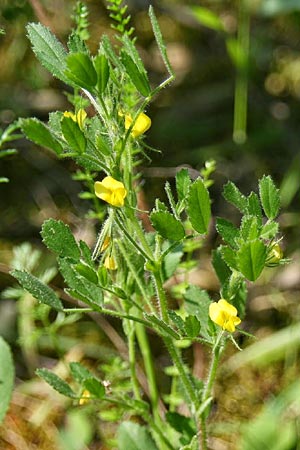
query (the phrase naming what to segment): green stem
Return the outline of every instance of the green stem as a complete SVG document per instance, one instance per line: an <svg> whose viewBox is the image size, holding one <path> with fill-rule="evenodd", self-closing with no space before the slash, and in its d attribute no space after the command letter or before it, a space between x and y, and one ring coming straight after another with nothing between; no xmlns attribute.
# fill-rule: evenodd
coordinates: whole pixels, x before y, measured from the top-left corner
<svg viewBox="0 0 300 450"><path fill-rule="evenodd" d="M133 228L133 229L141 243L145 252L148 256L147 255L147 259L152 260L154 259L153 253L151 248L145 236L145 231L142 227L139 221L135 215L133 210L128 209L127 212L128 217L130 222L130 224ZM124 220L126 220L126 216L124 214ZM123 214L123 212L120 213Z"/></svg>
<svg viewBox="0 0 300 450"><path fill-rule="evenodd" d="M160 267L157 267L152 273L157 295L159 302L160 312L161 318L164 322L168 324L169 323L169 319L167 305L167 300L165 290L164 290L160 271L161 271Z"/></svg>
<svg viewBox="0 0 300 450"><path fill-rule="evenodd" d="M126 237L137 250L137 251L143 255L146 260L147 260L151 259L149 255L143 250L134 238L135 237L132 237L123 224L119 219L120 218L116 215L115 217L115 221L118 226L124 234Z"/></svg>
<svg viewBox="0 0 300 450"><path fill-rule="evenodd" d="M238 144L243 144L246 140L247 109L248 89L248 72L250 33L250 16L248 8L245 4L244 0L239 0L239 12L237 46L238 55L236 79L235 89L234 110L234 121L233 140Z"/></svg>
<svg viewBox="0 0 300 450"><path fill-rule="evenodd" d="M139 383L136 374L136 362L135 341L135 329L133 323L132 323L127 324L127 325L129 329L128 337L128 341L129 363L131 375L131 378L133 386L133 390L135 397L137 400L141 400L140 389Z"/></svg>
<svg viewBox="0 0 300 450"><path fill-rule="evenodd" d="M144 326L136 323L135 328L136 334L140 349L143 359L149 387L149 391L150 399L152 407L153 415L155 423L160 424L161 422L158 405L159 405L159 398L154 367L153 360L148 338Z"/></svg>

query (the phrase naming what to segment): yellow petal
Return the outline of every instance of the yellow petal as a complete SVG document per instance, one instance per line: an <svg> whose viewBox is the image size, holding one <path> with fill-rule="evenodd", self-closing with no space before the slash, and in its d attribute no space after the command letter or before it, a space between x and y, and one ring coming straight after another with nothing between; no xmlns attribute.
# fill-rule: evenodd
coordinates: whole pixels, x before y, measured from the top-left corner
<svg viewBox="0 0 300 450"><path fill-rule="evenodd" d="M101 182L97 181L94 186L96 196L101 199L112 205L112 206L121 207L124 205L124 201L127 194L127 190L125 188L123 183L116 180L110 176L106 176Z"/></svg>
<svg viewBox="0 0 300 450"><path fill-rule="evenodd" d="M67 111L66 110L63 114L64 117L68 117L72 119L75 123L76 121L76 115L74 113Z"/></svg>
<svg viewBox="0 0 300 450"><path fill-rule="evenodd" d="M107 269L112 270L116 270L117 268L117 264L115 260L112 256L107 256L104 261L104 265Z"/></svg>
<svg viewBox="0 0 300 450"><path fill-rule="evenodd" d="M213 322L222 327L223 327L224 322L224 318L221 310L220 307L217 302L216 302L209 304L209 316Z"/></svg>
<svg viewBox="0 0 300 450"><path fill-rule="evenodd" d="M140 113L135 122L133 127L131 131L131 135L135 138L139 137L140 135L144 133L150 128L151 124L151 120L149 116L148 116L144 113ZM131 125L133 120L131 116L132 115L125 115L125 129L129 129Z"/></svg>
<svg viewBox="0 0 300 450"><path fill-rule="evenodd" d="M234 306L229 303L224 299L220 299L218 302L219 307L225 312L230 315L235 316L237 316L237 310Z"/></svg>
<svg viewBox="0 0 300 450"><path fill-rule="evenodd" d="M81 108L82 109L79 109L76 115L76 120L80 128L83 129L83 125L85 120L87 116L87 114L85 110Z"/></svg>
<svg viewBox="0 0 300 450"><path fill-rule="evenodd" d="M237 315L237 310L234 306L229 303L224 299L221 299L217 302L211 303L209 307L209 316L213 322L220 326L225 330L231 332L235 332L235 326L239 324L241 320Z"/></svg>

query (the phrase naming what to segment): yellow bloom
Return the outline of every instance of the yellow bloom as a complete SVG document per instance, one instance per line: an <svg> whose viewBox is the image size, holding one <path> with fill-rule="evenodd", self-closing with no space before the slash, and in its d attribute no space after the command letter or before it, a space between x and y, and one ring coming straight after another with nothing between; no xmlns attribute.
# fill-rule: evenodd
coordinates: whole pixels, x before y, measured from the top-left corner
<svg viewBox="0 0 300 450"><path fill-rule="evenodd" d="M101 252L105 251L109 246L111 241L110 237L108 236L106 236L100 249Z"/></svg>
<svg viewBox="0 0 300 450"><path fill-rule="evenodd" d="M274 266L278 265L283 256L283 253L281 248L279 244L277 243L272 246L267 258L266 263L267 266Z"/></svg>
<svg viewBox="0 0 300 450"><path fill-rule="evenodd" d="M234 306L229 303L225 299L221 299L217 302L211 303L209 307L209 315L210 319L225 330L230 332L234 332L236 325L240 324L241 320L237 315L237 310Z"/></svg>
<svg viewBox="0 0 300 450"><path fill-rule="evenodd" d="M82 393L82 395L79 401L79 405L83 405L89 402L90 401L89 399L91 395L89 391L85 389Z"/></svg>
<svg viewBox="0 0 300 450"><path fill-rule="evenodd" d="M97 197L112 205L112 206L121 207L124 205L124 200L127 194L127 190L125 188L123 183L116 180L110 176L106 176L101 182L97 181L94 186L95 190L95 193Z"/></svg>
<svg viewBox="0 0 300 450"><path fill-rule="evenodd" d="M135 122L131 131L131 133L132 137L136 138L147 131L150 128L151 124L151 119L145 114L144 113L140 113ZM132 124L133 120L131 115L125 115L125 129L128 130Z"/></svg>
<svg viewBox="0 0 300 450"><path fill-rule="evenodd" d="M65 117L70 117L74 122L78 123L79 126L81 130L83 129L83 125L85 120L87 116L87 114L84 109L79 109L77 113L75 114L66 110L63 115Z"/></svg>
<svg viewBox="0 0 300 450"><path fill-rule="evenodd" d="M107 256L104 261L104 267L110 270L116 270L118 266L115 260L112 256Z"/></svg>

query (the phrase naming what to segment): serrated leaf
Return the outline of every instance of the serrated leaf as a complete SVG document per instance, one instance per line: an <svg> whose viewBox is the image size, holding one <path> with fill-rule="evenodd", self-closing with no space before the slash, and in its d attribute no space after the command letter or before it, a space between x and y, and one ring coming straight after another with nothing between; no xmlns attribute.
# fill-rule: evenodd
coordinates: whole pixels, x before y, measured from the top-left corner
<svg viewBox="0 0 300 450"><path fill-rule="evenodd" d="M123 51L121 53L121 60L129 77L136 88L144 97L146 97L150 94L151 90L148 78L145 73L141 73L138 68L137 66L129 55Z"/></svg>
<svg viewBox="0 0 300 450"><path fill-rule="evenodd" d="M256 217L258 222L258 226L262 224L262 211L258 195L256 193L252 192L251 193L248 197L248 214Z"/></svg>
<svg viewBox="0 0 300 450"><path fill-rule="evenodd" d="M179 251L174 251L169 253L164 257L163 261L163 265L162 267L165 280L169 279L174 273L176 270L181 260L183 253L181 250L177 250Z"/></svg>
<svg viewBox="0 0 300 450"><path fill-rule="evenodd" d="M179 331L183 334L185 333L185 323L183 319L174 311L173 310L169 310L168 313L169 316L172 321Z"/></svg>
<svg viewBox="0 0 300 450"><path fill-rule="evenodd" d="M67 83L68 81L64 73L66 65L65 61L67 54L63 46L51 32L47 27L39 23L29 23L27 27L28 36L31 42L33 50L42 65L52 73L57 78Z"/></svg>
<svg viewBox="0 0 300 450"><path fill-rule="evenodd" d="M177 172L175 178L176 182L176 187L178 199L179 201L183 201L186 197L188 193L190 185L191 185L191 180L189 174L188 169L184 168Z"/></svg>
<svg viewBox="0 0 300 450"><path fill-rule="evenodd" d="M241 225L240 230L240 237L245 241L249 240L253 240L255 239L259 236L260 228L258 225L256 216L250 216L247 215L243 216Z"/></svg>
<svg viewBox="0 0 300 450"><path fill-rule="evenodd" d="M46 246L55 253L63 257L69 257L75 261L79 261L80 257L80 250L76 241L68 225L63 222L59 220L52 219L48 219L43 223L42 228L41 235Z"/></svg>
<svg viewBox="0 0 300 450"><path fill-rule="evenodd" d="M216 31L223 31L224 27L222 22L218 16L213 12L207 8L202 7L198 6L191 6L190 9L193 15L197 20L199 23L207 27Z"/></svg>
<svg viewBox="0 0 300 450"><path fill-rule="evenodd" d="M244 196L233 182L229 181L224 187L223 191L223 195L226 200L230 203L232 204L243 213L245 214L247 213L248 203L247 198Z"/></svg>
<svg viewBox="0 0 300 450"><path fill-rule="evenodd" d="M21 129L28 139L32 141L37 144L52 150L58 155L62 154L63 150L62 146L59 142L53 135L46 125L42 122L35 118L30 118L26 119L20 119Z"/></svg>
<svg viewBox="0 0 300 450"><path fill-rule="evenodd" d="M279 191L276 187L271 177L269 176L264 176L259 182L259 193L262 205L265 213L267 217L271 220L277 217L278 213L279 213L280 201Z"/></svg>
<svg viewBox="0 0 300 450"><path fill-rule="evenodd" d="M99 399L103 397L105 394L105 388L101 381L94 377L89 377L91 378L86 378L83 382L83 386L95 397Z"/></svg>
<svg viewBox="0 0 300 450"><path fill-rule="evenodd" d="M221 236L224 241L229 244L233 247L236 247L236 238L239 237L239 230L229 221L223 218L217 218L216 221L216 229L217 231Z"/></svg>
<svg viewBox="0 0 300 450"><path fill-rule="evenodd" d="M85 367L80 363L78 362L70 362L70 364L69 365L72 377L78 382L82 384L84 380L92 376L92 373Z"/></svg>
<svg viewBox="0 0 300 450"><path fill-rule="evenodd" d="M109 66L108 61L105 55L100 54L95 57L93 61L94 65L97 75L97 85L98 93L101 94L105 91L109 78L110 70Z"/></svg>
<svg viewBox="0 0 300 450"><path fill-rule="evenodd" d="M210 200L208 191L200 177L195 182L191 184L188 194L187 199L187 211L189 219L193 227L198 233L203 234L207 233L210 219L211 215L211 211Z"/></svg>
<svg viewBox="0 0 300 450"><path fill-rule="evenodd" d="M192 419L176 412L172 412L168 411L166 414L166 419L170 426L175 429L179 433L184 435L189 438L190 441L197 432L194 422Z"/></svg>
<svg viewBox="0 0 300 450"><path fill-rule="evenodd" d="M180 335L162 320L153 314L149 314L145 313L144 315L146 319L152 323L154 327L158 330L160 334L162 334L167 337L172 337L175 339L180 339Z"/></svg>
<svg viewBox="0 0 300 450"><path fill-rule="evenodd" d="M51 288L44 284L37 278L31 274L21 270L13 270L10 274L18 280L22 287L26 290L35 298L40 302L49 306L58 311L63 311L63 306L60 300L56 294Z"/></svg>
<svg viewBox="0 0 300 450"><path fill-rule="evenodd" d="M2 422L5 416L9 406L13 390L15 373L13 360L11 351L9 346L0 335L0 362L1 360L0 369L0 423Z"/></svg>
<svg viewBox="0 0 300 450"><path fill-rule="evenodd" d="M193 338L198 336L200 332L201 326L199 321L196 316L192 315L189 315L185 320L185 328L187 336Z"/></svg>
<svg viewBox="0 0 300 450"><path fill-rule="evenodd" d="M185 236L185 231L183 226L181 222L174 217L170 212L166 211L155 211L150 214L150 219L153 226L163 238L168 239L174 241L178 241L182 240Z"/></svg>
<svg viewBox="0 0 300 450"><path fill-rule="evenodd" d="M117 432L118 450L158 450L151 436L146 427L133 422L125 421L120 426Z"/></svg>
<svg viewBox="0 0 300 450"><path fill-rule="evenodd" d="M213 250L212 255L212 264L218 278L222 286L227 281L232 273L229 267L225 262L221 254L220 248L215 250Z"/></svg>
<svg viewBox="0 0 300 450"><path fill-rule="evenodd" d="M264 239L271 239L275 237L278 232L279 226L277 222L267 222L262 228L260 233L260 237Z"/></svg>
<svg viewBox="0 0 300 450"><path fill-rule="evenodd" d="M68 384L67 382L62 379L54 373L45 368L41 368L36 370L36 374L44 380L55 390L61 394L67 397L71 398L75 398L77 397L75 393Z"/></svg>
<svg viewBox="0 0 300 450"><path fill-rule="evenodd" d="M158 22L153 9L152 5L150 5L149 10L149 15L151 22L152 27L156 42L165 65L170 75L173 75L173 70L169 61L166 48Z"/></svg>
<svg viewBox="0 0 300 450"><path fill-rule="evenodd" d="M262 242L257 239L246 243L241 246L237 254L238 267L241 272L247 279L251 281L255 281L259 276L264 268L267 254L267 248Z"/></svg>
<svg viewBox="0 0 300 450"><path fill-rule="evenodd" d="M70 117L63 117L61 123L61 129L62 133L70 148L74 151L80 154L84 153L86 148L86 139L84 135L77 122L76 122Z"/></svg>
<svg viewBox="0 0 300 450"><path fill-rule="evenodd" d="M73 53L68 55L66 59L67 69L65 70L65 74L71 82L82 88L89 90L95 86L97 82L97 74L92 62L90 58L87 54L83 53Z"/></svg>
<svg viewBox="0 0 300 450"><path fill-rule="evenodd" d="M231 247L225 246L220 246L219 248L220 254L221 252L222 257L225 262L231 269L238 270L238 267L236 253Z"/></svg>
<svg viewBox="0 0 300 450"><path fill-rule="evenodd" d="M184 305L186 312L190 315L195 316L199 320L201 328L201 334L205 337L210 340L210 336L208 332L209 327L208 324L209 320L209 316L208 312L211 301L207 292L201 289L197 286L191 285L186 291L183 296L185 300Z"/></svg>

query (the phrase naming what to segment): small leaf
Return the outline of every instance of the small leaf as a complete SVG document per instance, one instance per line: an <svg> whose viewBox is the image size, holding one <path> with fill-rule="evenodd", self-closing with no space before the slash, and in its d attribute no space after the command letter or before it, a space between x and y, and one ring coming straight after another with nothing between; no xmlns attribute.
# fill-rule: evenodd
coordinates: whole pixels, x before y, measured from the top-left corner
<svg viewBox="0 0 300 450"><path fill-rule="evenodd" d="M70 230L68 225L59 220L52 219L48 219L43 223L42 228L41 235L46 246L55 253L59 255L59 256L72 258L74 261L78 261L80 257L80 250L74 237Z"/></svg>
<svg viewBox="0 0 300 450"><path fill-rule="evenodd" d="M222 22L218 16L213 12L207 8L202 7L198 6L191 6L191 11L196 19L203 25L207 27L216 31L223 31L224 27Z"/></svg>
<svg viewBox="0 0 300 450"><path fill-rule="evenodd" d="M242 274L250 281L254 281L258 278L262 271L265 265L267 253L267 248L262 242L257 239L246 243L241 246L237 254L237 259L239 268Z"/></svg>
<svg viewBox="0 0 300 450"><path fill-rule="evenodd" d="M171 427L181 434L186 435L184 436L188 437L190 441L197 432L195 425L192 419L176 412L172 412L168 411L166 414L166 418L167 422L171 425Z"/></svg>
<svg viewBox="0 0 300 450"><path fill-rule="evenodd" d="M24 133L28 139L35 143L44 147L52 150L58 155L62 154L63 150L61 145L48 128L44 123L35 118L29 118L27 119L20 119L21 128Z"/></svg>
<svg viewBox="0 0 300 450"><path fill-rule="evenodd" d="M229 267L225 262L221 254L221 252L219 248L215 250L213 250L212 257L212 264L217 276L220 281L220 282L222 286L229 278L232 272L231 271Z"/></svg>
<svg viewBox="0 0 300 450"><path fill-rule="evenodd" d="M191 285L186 291L183 296L185 300L184 305L185 309L188 314L196 317L200 323L201 329L201 334L205 337L210 340L210 336L208 332L209 327L208 324L209 320L209 316L208 312L211 301L206 291L203 290L196 286Z"/></svg>
<svg viewBox="0 0 300 450"><path fill-rule="evenodd" d="M188 193L189 188L191 184L191 180L189 174L188 169L184 168L177 172L176 175L176 187L178 199L179 201L183 201L186 197Z"/></svg>
<svg viewBox="0 0 300 450"><path fill-rule="evenodd" d="M259 182L259 192L261 201L264 211L269 220L275 219L279 212L280 202L279 191L276 187L271 177L269 176L264 176Z"/></svg>
<svg viewBox="0 0 300 450"><path fill-rule="evenodd" d="M200 332L201 326L199 320L193 315L189 315L185 320L185 327L187 336L193 338L198 336Z"/></svg>
<svg viewBox="0 0 300 450"><path fill-rule="evenodd" d="M13 390L15 373L13 360L11 351L9 346L0 335L0 362L1 360L0 369L0 423L1 423L5 416L10 402Z"/></svg>
<svg viewBox="0 0 300 450"><path fill-rule="evenodd" d="M145 313L144 315L147 320L151 322L152 322L153 326L157 329L159 333L167 337L172 337L175 339L180 339L180 335L162 320L153 314L149 314Z"/></svg>
<svg viewBox="0 0 300 450"><path fill-rule="evenodd" d="M49 306L58 311L62 311L63 309L62 303L56 294L51 288L44 284L37 278L29 273L19 270L13 270L10 274L18 280L22 287L26 290L35 298L40 302Z"/></svg>
<svg viewBox="0 0 300 450"><path fill-rule="evenodd" d="M262 224L262 210L260 204L259 198L257 194L253 192L251 192L251 193L248 197L248 214L256 217L258 222L258 226Z"/></svg>
<svg viewBox="0 0 300 450"><path fill-rule="evenodd" d="M93 62L97 75L97 88L100 95L104 92L108 82L109 78L110 70L109 66L108 61L105 55L100 54L95 57Z"/></svg>
<svg viewBox="0 0 300 450"><path fill-rule="evenodd" d="M179 331L183 334L185 334L186 329L185 328L185 323L183 319L174 311L173 310L169 310L168 313L169 316L172 321Z"/></svg>
<svg viewBox="0 0 300 450"><path fill-rule="evenodd" d="M105 388L101 381L94 377L89 377L91 378L86 378L83 383L84 387L95 397L100 399L101 398L105 395Z"/></svg>
<svg viewBox="0 0 300 450"><path fill-rule="evenodd" d="M187 211L189 219L193 227L198 233L203 234L207 233L210 219L211 215L211 210L209 194L201 178L198 178L190 187L188 194L187 201Z"/></svg>
<svg viewBox="0 0 300 450"><path fill-rule="evenodd" d="M149 86L149 81L145 73L141 73L136 65L132 59L128 54L123 51L121 53L121 60L126 70L126 71L132 82L138 91L145 97L147 97L151 91L150 84Z"/></svg>
<svg viewBox="0 0 300 450"><path fill-rule="evenodd" d="M275 237L278 232L279 226L277 222L267 222L262 228L260 233L260 237L264 239L271 239Z"/></svg>
<svg viewBox="0 0 300 450"><path fill-rule="evenodd" d="M218 232L226 243L230 244L232 247L236 247L236 238L239 237L239 230L230 222L225 219L221 218L217 218L216 221L216 228Z"/></svg>
<svg viewBox="0 0 300 450"><path fill-rule="evenodd" d="M155 38L157 44L162 58L167 69L169 74L173 76L173 70L169 61L166 48L158 22L158 21L155 15L154 10L152 5L150 5L149 10L149 15L151 22L152 27Z"/></svg>
<svg viewBox="0 0 300 450"><path fill-rule="evenodd" d="M95 86L97 82L97 74L92 62L88 55L84 53L73 53L68 55L66 59L67 69L65 73L69 80L74 83L78 86L89 90Z"/></svg>
<svg viewBox="0 0 300 450"><path fill-rule="evenodd" d="M248 202L247 199L240 191L235 185L235 184L230 181L224 186L223 194L224 198L230 203L232 204L243 213L247 213L248 206Z"/></svg>
<svg viewBox="0 0 300 450"><path fill-rule="evenodd" d="M48 369L43 368L41 369L37 369L36 372L37 375L42 378L54 389L61 394L67 397L73 398L77 398L75 393L68 384L67 382L66 382L54 373L48 370Z"/></svg>
<svg viewBox="0 0 300 450"><path fill-rule="evenodd" d="M182 240L185 236L185 231L183 226L181 222L174 217L170 212L164 211L155 211L150 214L150 219L153 226L163 238L168 239L174 241L178 241Z"/></svg>
<svg viewBox="0 0 300 450"><path fill-rule="evenodd" d="M42 65L52 73L56 77L65 82L68 82L64 72L66 66L65 61L67 54L63 46L51 32L47 27L39 23L29 23L27 27L28 36L31 42L33 50Z"/></svg>
<svg viewBox="0 0 300 450"><path fill-rule="evenodd" d="M71 362L69 365L72 376L77 382L82 383L88 378L92 377L92 373L81 364L82 363L76 362Z"/></svg>
<svg viewBox="0 0 300 450"><path fill-rule="evenodd" d="M180 249L176 248L178 249L174 251L169 253L164 257L163 262L163 267L162 267L165 280L169 279L174 273L176 270L181 260L183 253Z"/></svg>
<svg viewBox="0 0 300 450"><path fill-rule="evenodd" d="M133 422L125 421L120 426L117 433L118 446L118 450L158 450L151 436L146 427Z"/></svg>
<svg viewBox="0 0 300 450"><path fill-rule="evenodd" d="M241 225L240 230L240 237L245 241L249 240L253 240L255 239L259 236L260 228L258 225L256 216L252 216L247 215L243 216Z"/></svg>
<svg viewBox="0 0 300 450"><path fill-rule="evenodd" d="M226 263L231 269L238 270L238 266L237 262L236 253L231 247L225 246L220 246L219 249L223 259Z"/></svg>
<svg viewBox="0 0 300 450"><path fill-rule="evenodd" d="M77 122L76 122L70 117L62 117L61 128L62 133L70 148L74 151L80 154L84 153L86 148L86 139L84 135Z"/></svg>

